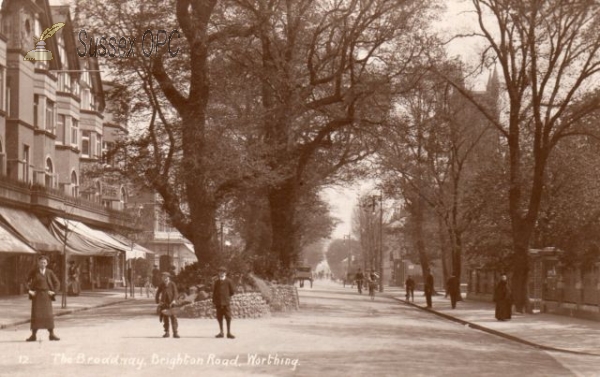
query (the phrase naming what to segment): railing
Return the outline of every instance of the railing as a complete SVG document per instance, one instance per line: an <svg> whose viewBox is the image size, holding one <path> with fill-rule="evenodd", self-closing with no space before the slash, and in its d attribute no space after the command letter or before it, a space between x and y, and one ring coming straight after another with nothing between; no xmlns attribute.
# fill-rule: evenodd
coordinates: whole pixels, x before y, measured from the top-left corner
<svg viewBox="0 0 600 377"><path fill-rule="evenodd" d="M80 197L74 197L66 193L59 189L48 187L40 184L20 181L21 180L16 180L4 175L0 175L0 185L5 188L23 192L29 194L40 194L54 199L59 200L71 205L85 209L107 213L112 216L121 217L128 215L125 212L103 206L101 203L94 202Z"/></svg>

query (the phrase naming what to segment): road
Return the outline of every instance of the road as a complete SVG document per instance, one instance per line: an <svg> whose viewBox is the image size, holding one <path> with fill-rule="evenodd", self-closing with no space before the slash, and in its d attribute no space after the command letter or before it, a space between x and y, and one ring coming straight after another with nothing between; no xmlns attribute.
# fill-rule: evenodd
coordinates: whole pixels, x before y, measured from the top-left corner
<svg viewBox="0 0 600 377"><path fill-rule="evenodd" d="M43 340L33 343L23 342L28 335L28 325L0 331L0 376L136 376L160 376L175 373L180 376L487 376L592 376L597 359L578 359L574 356L554 355L450 322L419 309L407 306L390 298L378 296L373 303L366 295L359 295L349 288L317 282L313 288L300 289L301 310L293 312L273 314L270 318L233 320L233 330L236 340L214 339L218 329L215 319L180 319L180 339L162 339L162 326L153 312L155 306L151 300L139 299L122 304L77 313L57 318L57 334L62 338L60 342L49 342L45 330L37 336Z"/></svg>

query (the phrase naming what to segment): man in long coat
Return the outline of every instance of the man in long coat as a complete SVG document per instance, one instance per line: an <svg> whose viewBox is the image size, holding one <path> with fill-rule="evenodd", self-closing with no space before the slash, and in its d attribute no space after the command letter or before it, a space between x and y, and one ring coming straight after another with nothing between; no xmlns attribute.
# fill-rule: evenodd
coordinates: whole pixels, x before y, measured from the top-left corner
<svg viewBox="0 0 600 377"><path fill-rule="evenodd" d="M32 302L31 313L31 329L32 333L30 337L25 340L30 341L37 341L37 329L47 329L49 332L49 340L54 341L60 340L54 333L54 317L53 313L52 302L56 293L60 288L60 283L54 272L47 268L48 260L46 256L40 256L38 259L38 266L28 274L27 283L29 292L29 297Z"/></svg>
<svg viewBox="0 0 600 377"><path fill-rule="evenodd" d="M230 329L232 317L231 313L230 302L231 297L235 293L232 281L226 277L226 269L222 266L219 270L219 278L215 281L212 300L216 308L217 319L219 324L220 332L216 336L216 338L224 338L223 327L223 318L225 318L227 327L227 338L233 339L236 337L231 333Z"/></svg>
<svg viewBox="0 0 600 377"><path fill-rule="evenodd" d="M446 295L450 295L451 305L454 310L456 308L456 304L460 299L460 283L458 278L453 274L452 274L450 278L447 280L446 289Z"/></svg>
<svg viewBox="0 0 600 377"><path fill-rule="evenodd" d="M424 285L424 291L426 297L427 307L427 308L431 308L432 306L432 296L434 292L434 278L430 270L428 270L426 274Z"/></svg>

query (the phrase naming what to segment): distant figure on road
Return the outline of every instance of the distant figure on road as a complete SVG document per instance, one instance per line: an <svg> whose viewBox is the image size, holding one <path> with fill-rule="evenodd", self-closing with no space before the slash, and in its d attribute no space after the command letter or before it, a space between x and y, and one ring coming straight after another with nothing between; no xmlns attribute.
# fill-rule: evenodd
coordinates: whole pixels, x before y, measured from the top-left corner
<svg viewBox="0 0 600 377"><path fill-rule="evenodd" d="M450 278L447 280L446 287L446 298L449 294L451 302L452 309L456 309L456 304L460 299L460 283L458 278L453 274L452 274Z"/></svg>
<svg viewBox="0 0 600 377"><path fill-rule="evenodd" d="M155 288L151 282L150 276L149 278L148 275L145 279L143 287L145 289L147 297L148 299L151 295L154 296L155 292ZM140 296L142 293L142 291L140 291Z"/></svg>
<svg viewBox="0 0 600 377"><path fill-rule="evenodd" d="M220 332L214 337L219 338L224 338L223 327L223 318L225 318L227 327L227 338L234 339L235 337L231 332L231 322L232 318L230 304L231 297L235 293L232 281L226 277L227 270L222 266L219 270L219 278L215 281L212 300L216 308L217 319L219 324Z"/></svg>
<svg viewBox="0 0 600 377"><path fill-rule="evenodd" d="M60 283L54 272L47 268L48 262L47 257L42 255L38 259L38 266L29 273L27 280L29 298L32 302L31 315L31 329L32 333L30 337L25 340L29 342L37 340L36 336L38 329L47 329L49 332L49 341L56 341L60 340L54 333L54 319L52 303L55 299L55 292L60 289Z"/></svg>
<svg viewBox="0 0 600 377"><path fill-rule="evenodd" d="M170 274L165 271L162 275L163 282L159 286L156 293L155 300L158 305L159 303L159 311L160 319L163 323L164 333L163 338L167 338L170 336L169 331L169 323L170 321L174 338L179 338L178 331L178 321L175 313L168 310L174 307L178 296L178 292L176 284L170 280ZM162 314L162 310L167 310L169 314Z"/></svg>
<svg viewBox="0 0 600 377"><path fill-rule="evenodd" d="M368 282L369 294L371 298L372 302L375 298L375 292L377 288L377 284L379 277L379 275L373 270L372 269L368 276Z"/></svg>
<svg viewBox="0 0 600 377"><path fill-rule="evenodd" d="M428 308L432 308L432 297L434 290L434 278L430 270L428 270L426 274L424 286L424 292L426 297L427 307Z"/></svg>
<svg viewBox="0 0 600 377"><path fill-rule="evenodd" d="M364 275L361 269L359 268L355 275L355 279L356 281L359 294L362 294L362 290L364 279Z"/></svg>
<svg viewBox="0 0 600 377"><path fill-rule="evenodd" d="M495 316L497 320L501 321L510 320L512 312L512 293L510 287L508 283L506 274L502 273L500 280L496 286L494 292L493 298L496 305L495 312Z"/></svg>
<svg viewBox="0 0 600 377"><path fill-rule="evenodd" d="M72 259L69 263L68 274L69 279L68 284L68 289L67 291L69 296L78 296L80 293L80 283L79 278L80 272L78 267Z"/></svg>
<svg viewBox="0 0 600 377"><path fill-rule="evenodd" d="M406 296L406 301L410 300L409 299L409 297L413 303L414 301L414 297L415 281L409 274L405 282Z"/></svg>

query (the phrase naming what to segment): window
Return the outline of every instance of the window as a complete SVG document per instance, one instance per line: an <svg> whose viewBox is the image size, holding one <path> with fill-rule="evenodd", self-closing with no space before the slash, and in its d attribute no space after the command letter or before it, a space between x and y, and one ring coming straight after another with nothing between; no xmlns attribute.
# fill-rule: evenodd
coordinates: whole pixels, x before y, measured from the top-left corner
<svg viewBox="0 0 600 377"><path fill-rule="evenodd" d="M80 94L80 86L78 82L76 81L74 81L71 86L71 92L74 96L78 97Z"/></svg>
<svg viewBox="0 0 600 377"><path fill-rule="evenodd" d="M82 135L81 140L82 140L81 151L82 156L86 157L90 157L90 131L82 131Z"/></svg>
<svg viewBox="0 0 600 377"><path fill-rule="evenodd" d="M58 114L57 119L57 140L56 138L57 143L64 145L66 144L65 135L66 137L65 128L65 123L66 119L65 115L61 114Z"/></svg>
<svg viewBox="0 0 600 377"><path fill-rule="evenodd" d="M34 94L33 107L33 124L35 128L39 127L39 113L38 115L39 107L39 96L36 94Z"/></svg>
<svg viewBox="0 0 600 377"><path fill-rule="evenodd" d="M71 91L71 81L69 73L64 72L60 72L62 73L59 73L59 86L58 90L62 92L70 93Z"/></svg>
<svg viewBox="0 0 600 377"><path fill-rule="evenodd" d="M78 184L77 175L75 171L73 171L71 175L71 194L73 197L77 197L78 195Z"/></svg>
<svg viewBox="0 0 600 377"><path fill-rule="evenodd" d="M45 178L45 186L48 187L52 187L53 185L53 166L52 162L50 158L46 158Z"/></svg>
<svg viewBox="0 0 600 377"><path fill-rule="evenodd" d="M22 178L25 182L29 182L29 171L30 151L30 147L27 145L23 145L23 165Z"/></svg>
<svg viewBox="0 0 600 377"><path fill-rule="evenodd" d="M4 98L6 89L5 86L5 77L6 71L5 67L1 66L0 67L0 110L5 110L5 105Z"/></svg>
<svg viewBox="0 0 600 377"><path fill-rule="evenodd" d="M71 132L71 146L78 146L78 131L79 133L78 124L78 120L74 119L72 119Z"/></svg>
<svg viewBox="0 0 600 377"><path fill-rule="evenodd" d="M5 100L5 108L8 115L10 118L11 112L11 94L10 90L11 82L11 78L7 77L6 83Z"/></svg>
<svg viewBox="0 0 600 377"><path fill-rule="evenodd" d="M62 68L65 69L69 69L67 56L65 46L65 42L61 31L60 34L57 38L58 51L60 60L62 64ZM66 76L67 79L69 79L68 73L61 73L60 76ZM58 90L65 91L69 91L67 90L63 90L63 87Z"/></svg>
<svg viewBox="0 0 600 377"><path fill-rule="evenodd" d="M103 145L102 158L102 162L109 165L113 166L114 164L114 153L112 153L112 151L115 147L114 143L112 142L104 142Z"/></svg>
<svg viewBox="0 0 600 377"><path fill-rule="evenodd" d="M102 139L101 135L97 135L96 138L96 150L95 157L97 158L101 158L102 156Z"/></svg>
<svg viewBox="0 0 600 377"><path fill-rule="evenodd" d="M46 108L45 127L46 131L51 132L49 133L55 134L55 103L52 101L47 99L46 104Z"/></svg>

